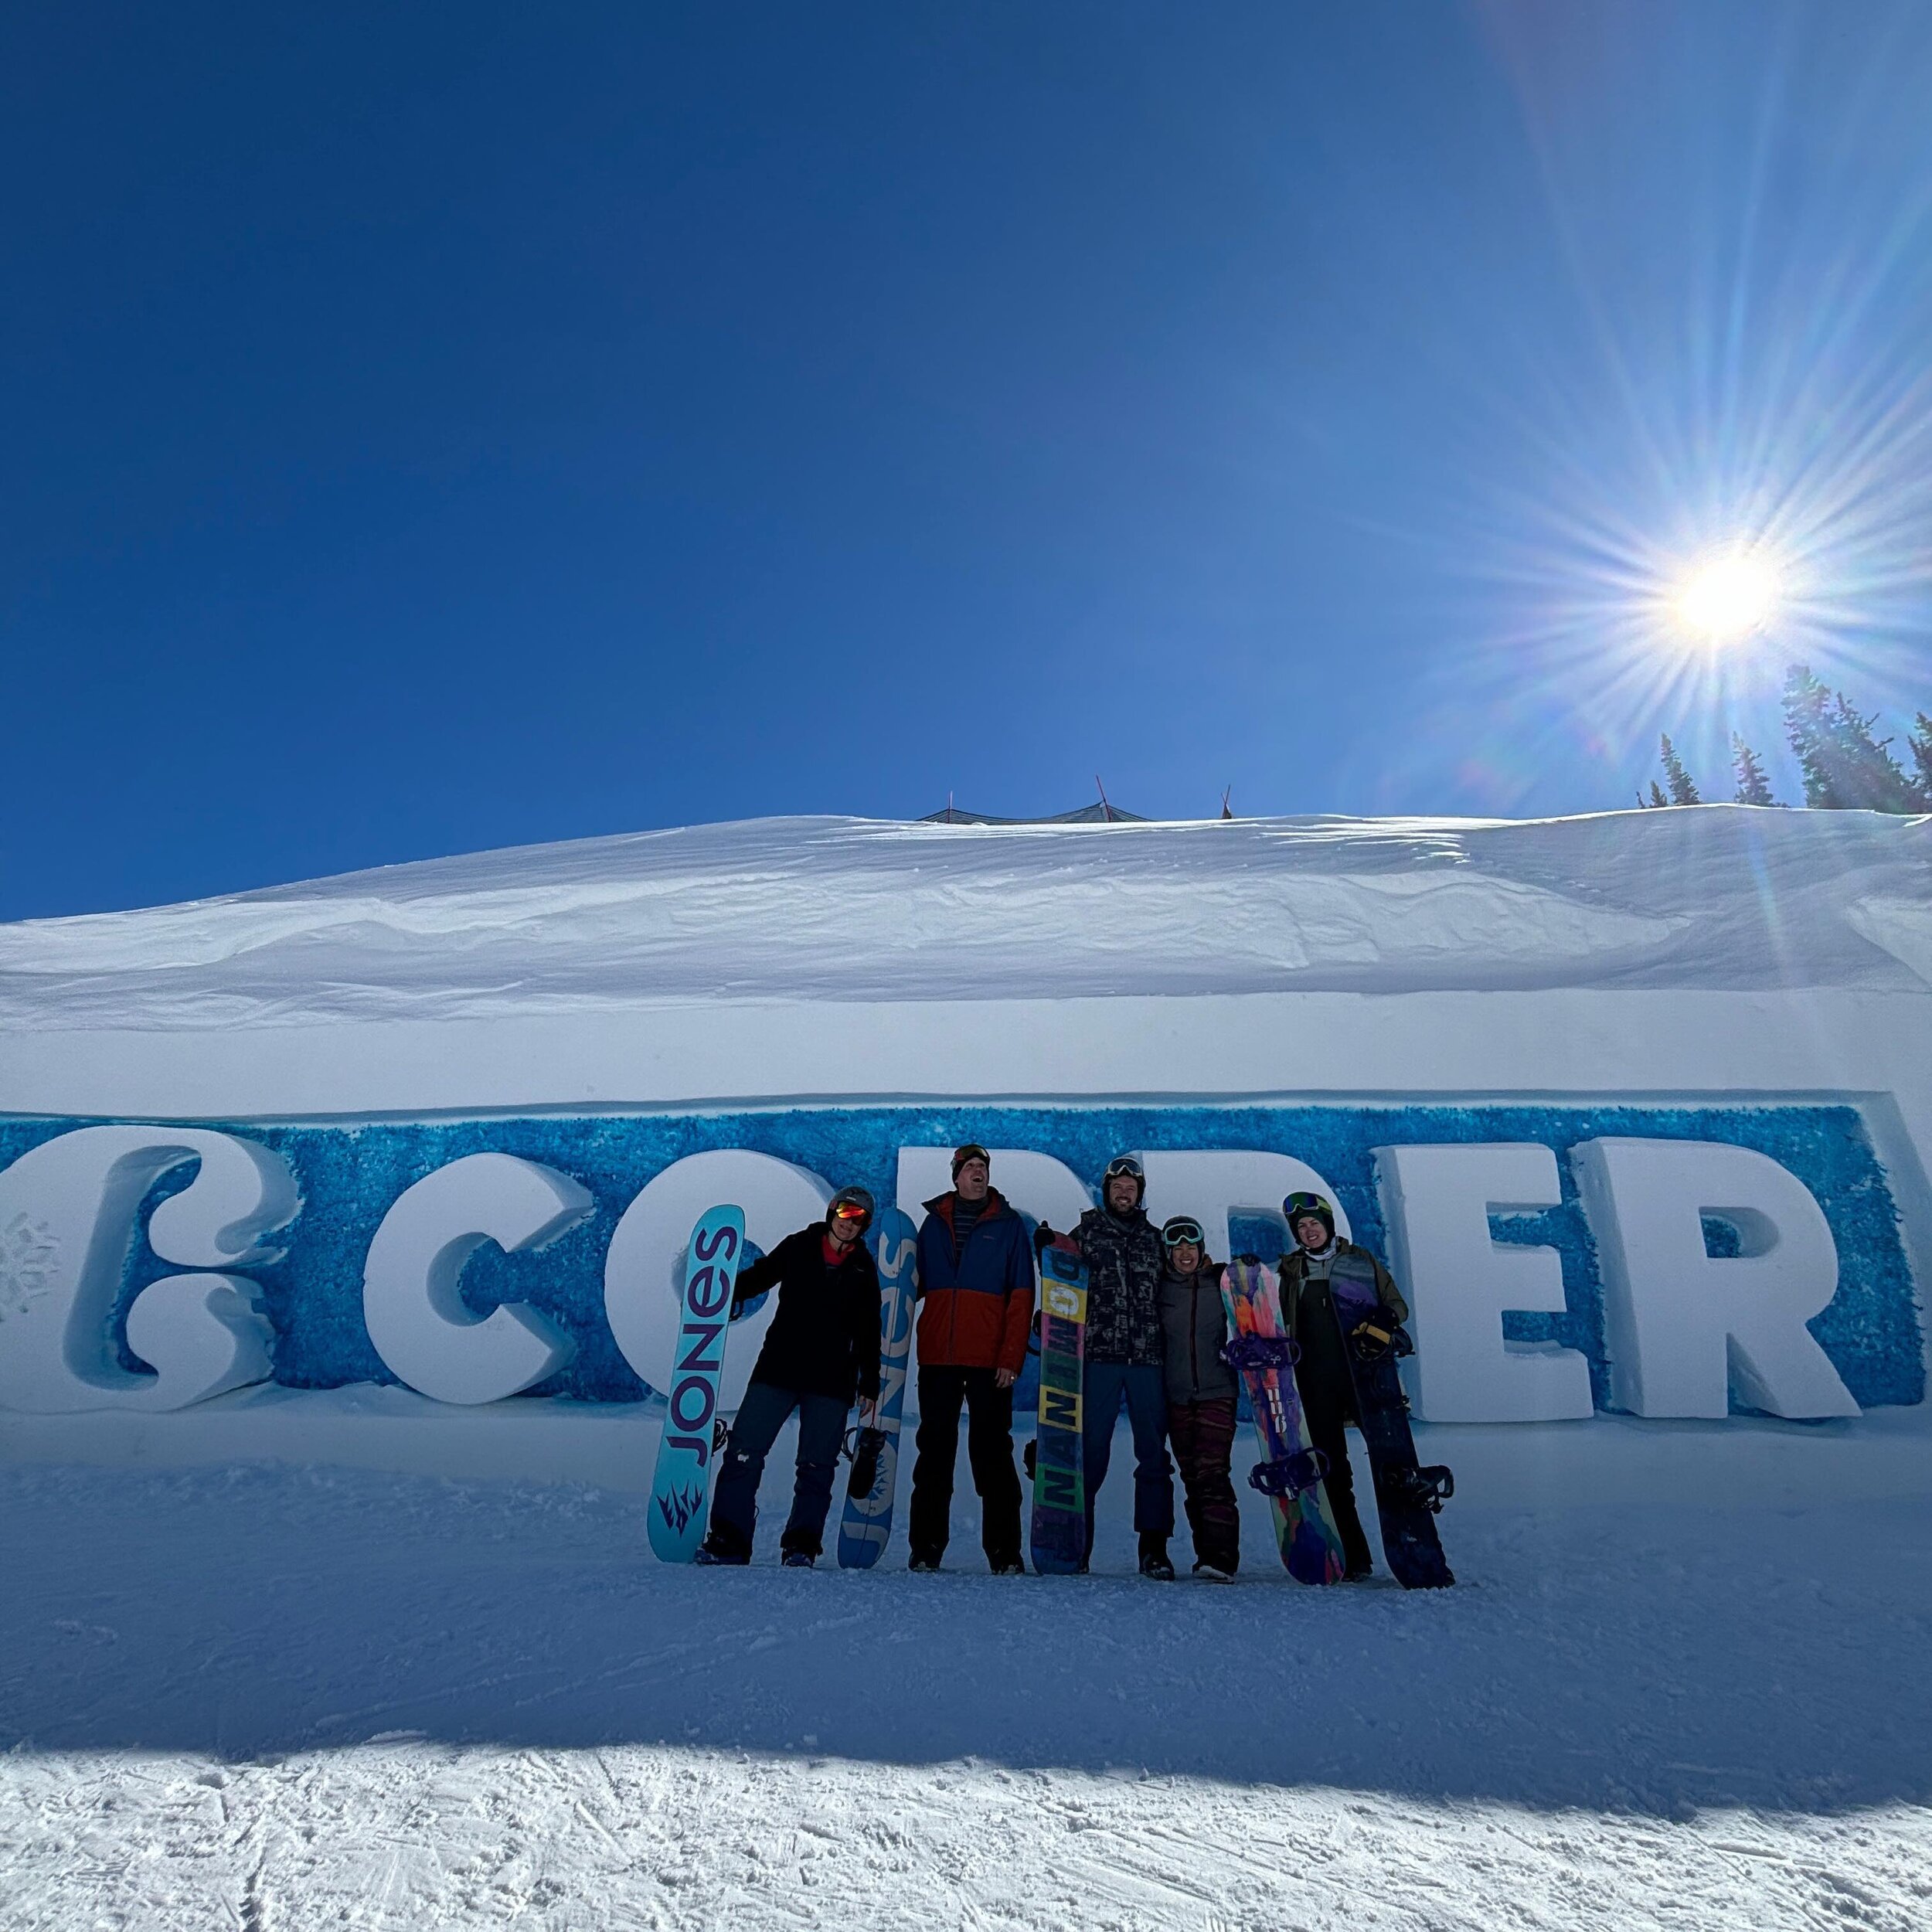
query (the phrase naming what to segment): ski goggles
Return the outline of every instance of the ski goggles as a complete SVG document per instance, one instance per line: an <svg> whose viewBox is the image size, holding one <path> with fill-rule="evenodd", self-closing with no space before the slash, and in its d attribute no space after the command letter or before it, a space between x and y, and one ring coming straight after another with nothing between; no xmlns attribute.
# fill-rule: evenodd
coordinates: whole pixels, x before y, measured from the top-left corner
<svg viewBox="0 0 1932 1932"><path fill-rule="evenodd" d="M978 1161L990 1167L990 1153L985 1147L975 1143L968 1143L957 1147L954 1152L951 1162L951 1171L955 1178L963 1165L971 1161Z"/></svg>
<svg viewBox="0 0 1932 1932"><path fill-rule="evenodd" d="M1162 1227L1162 1236L1164 1244L1169 1248L1185 1244L1204 1247L1203 1231L1199 1223L1192 1217L1176 1216L1168 1220Z"/></svg>
<svg viewBox="0 0 1932 1932"><path fill-rule="evenodd" d="M1318 1194L1310 1192L1296 1192L1287 1196L1283 1203L1283 1215L1291 1229L1298 1219L1311 1216L1333 1225L1334 1213L1332 1205Z"/></svg>
<svg viewBox="0 0 1932 1932"><path fill-rule="evenodd" d="M855 1226L862 1233L872 1220L874 1209L871 1196L863 1190L854 1189L841 1192L831 1202L828 1212L830 1218L843 1226Z"/></svg>
<svg viewBox="0 0 1932 1932"><path fill-rule="evenodd" d="M1145 1180L1144 1167L1136 1155L1121 1155L1110 1162L1104 1172L1104 1181L1110 1182L1117 1178L1131 1178L1140 1182Z"/></svg>

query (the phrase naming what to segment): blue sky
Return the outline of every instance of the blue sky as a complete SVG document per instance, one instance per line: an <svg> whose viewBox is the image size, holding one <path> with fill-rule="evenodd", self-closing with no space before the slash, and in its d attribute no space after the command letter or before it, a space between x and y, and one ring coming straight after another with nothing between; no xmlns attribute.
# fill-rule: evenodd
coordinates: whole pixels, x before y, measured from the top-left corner
<svg viewBox="0 0 1932 1932"><path fill-rule="evenodd" d="M1108 792L1141 813L1281 812L1563 811L1626 804L1668 729L1709 779L1733 724L1774 753L1777 676L1800 654L1873 707L1931 708L1932 7L1748 4L1048 6L11 5L0 18L0 660L8 699L0 917L148 903L462 849L770 812L1055 810ZM1657 621L1659 590L1703 550L1741 538L1776 543L1793 596L1777 632L1714 665Z"/></svg>

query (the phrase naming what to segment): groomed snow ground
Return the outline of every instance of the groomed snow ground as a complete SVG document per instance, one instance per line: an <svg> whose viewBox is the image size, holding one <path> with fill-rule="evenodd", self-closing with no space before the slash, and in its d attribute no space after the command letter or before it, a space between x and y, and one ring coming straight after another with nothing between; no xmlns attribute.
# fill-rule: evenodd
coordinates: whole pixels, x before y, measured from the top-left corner
<svg viewBox="0 0 1932 1932"><path fill-rule="evenodd" d="M791 1927L1921 1927L1932 1920L1932 1429L1917 1412L1829 1425L1594 1423L1513 1433L1509 1458L1478 1452L1444 1526L1461 1588L1408 1597L1386 1583L1313 1593L1287 1582L1254 1498L1239 1584L1155 1586L1131 1577L1124 1437L1101 1505L1100 1576L996 1582L982 1573L970 1490L957 1501L949 1575L909 1577L899 1540L878 1573L783 1572L774 1563L791 1448L782 1438L765 1493L766 1547L749 1573L672 1570L649 1557L634 1494L275 1465L170 1471L34 1465L0 1470L0 1868L8 1930L90 1928Z"/></svg>

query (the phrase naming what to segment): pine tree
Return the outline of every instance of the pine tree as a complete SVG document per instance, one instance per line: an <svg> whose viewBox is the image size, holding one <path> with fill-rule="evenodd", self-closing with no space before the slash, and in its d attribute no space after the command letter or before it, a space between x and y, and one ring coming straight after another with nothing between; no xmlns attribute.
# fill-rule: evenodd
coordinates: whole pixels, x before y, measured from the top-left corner
<svg viewBox="0 0 1932 1932"><path fill-rule="evenodd" d="M1909 741L1917 774L1918 804L1920 809L1932 811L1932 717L1921 711L1916 715L1915 727Z"/></svg>
<svg viewBox="0 0 1932 1932"><path fill-rule="evenodd" d="M1699 793L1672 746L1667 733L1661 736L1662 759L1670 792L1670 802L1675 806L1693 805L1702 802Z"/></svg>
<svg viewBox="0 0 1932 1932"><path fill-rule="evenodd" d="M1877 715L1860 716L1842 692L1830 692L1804 665L1789 670L1782 699L1788 739L1803 771L1807 805L1818 808L1861 808L1901 813L1917 808L1914 789L1887 748L1891 740L1875 740L1871 732Z"/></svg>
<svg viewBox="0 0 1932 1932"><path fill-rule="evenodd" d="M1732 737L1736 784L1735 802L1742 804L1766 807L1776 805L1760 757L1734 732Z"/></svg>
<svg viewBox="0 0 1932 1932"><path fill-rule="evenodd" d="M1646 803L1648 808L1668 808L1671 802L1665 796L1657 782L1654 779L1650 784L1650 796Z"/></svg>

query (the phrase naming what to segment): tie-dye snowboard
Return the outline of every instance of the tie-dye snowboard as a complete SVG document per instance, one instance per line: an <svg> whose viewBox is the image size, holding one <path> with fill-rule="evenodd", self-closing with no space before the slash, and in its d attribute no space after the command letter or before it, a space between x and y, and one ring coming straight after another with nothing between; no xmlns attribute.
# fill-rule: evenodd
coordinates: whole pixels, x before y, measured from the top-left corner
<svg viewBox="0 0 1932 1932"><path fill-rule="evenodd" d="M1321 1459L1310 1443L1292 1373L1292 1347L1282 1320L1277 1276L1263 1264L1236 1260L1226 1265L1222 1291L1235 1341L1230 1352L1243 1378L1264 1457L1250 1481L1270 1495L1281 1557L1291 1577L1304 1583L1324 1584L1342 1581L1346 1566L1341 1539L1321 1482Z"/></svg>

